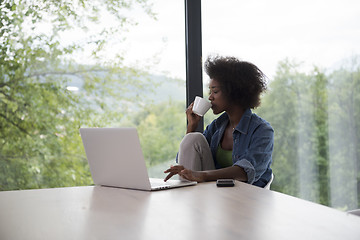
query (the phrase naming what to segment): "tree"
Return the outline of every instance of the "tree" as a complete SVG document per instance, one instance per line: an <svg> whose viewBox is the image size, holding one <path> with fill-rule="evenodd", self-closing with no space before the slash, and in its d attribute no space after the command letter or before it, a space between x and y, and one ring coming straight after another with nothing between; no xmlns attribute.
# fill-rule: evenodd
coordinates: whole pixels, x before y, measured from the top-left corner
<svg viewBox="0 0 360 240"><path fill-rule="evenodd" d="M170 100L155 104L150 104L136 114L130 121L132 123L136 126L138 130L144 156L146 158L148 167L151 167L165 162L174 161L182 138L185 134L186 124L186 117L184 113L185 105L184 101L176 101L169 99Z"/></svg>
<svg viewBox="0 0 360 240"><path fill-rule="evenodd" d="M309 73L300 72L301 64L286 60L279 63L276 75L269 85L269 92L264 96L261 107L256 112L270 122L275 131L275 143L273 155L273 169L275 173L275 180L271 187L275 190L323 204L346 210L359 207L359 198L359 177L360 173L359 164L359 142L360 134L359 130L360 102L360 79L358 58L355 58L345 67L327 72L316 67Z"/></svg>
<svg viewBox="0 0 360 240"><path fill-rule="evenodd" d="M113 113L114 108L108 96L112 96L126 113L126 107L135 102L136 96L121 95L121 91L130 87L135 91L148 87L143 80L145 73L139 70L122 67L121 62L122 56L118 54L112 62L101 63L101 57L110 36L122 39L128 27L136 23L125 12L136 5L152 16L151 7L145 0L113 0L101 1L80 0L76 1L38 0L34 1L18 0L5 0L0 3L0 132L0 190L65 186L90 184L91 181L78 131L80 126L101 126L109 122L118 121L122 115ZM118 21L118 25L103 29L78 42L63 43L60 35L71 29L78 31L85 30L88 25L99 22L99 15L106 13ZM80 53L87 46L92 47L92 58L99 64L93 65L82 65L74 61L73 56ZM81 79L83 92L73 93L67 89L68 83ZM95 112L99 110L103 113L100 118Z"/></svg>
<svg viewBox="0 0 360 240"><path fill-rule="evenodd" d="M296 147L298 140L296 133L297 129L296 122L297 109L297 104L296 100L298 95L298 91L295 84L298 74L296 71L298 64L286 60L279 63L277 71L273 81L269 85L268 93L263 97L261 107L256 111L259 115L269 121L274 129L274 141L275 143L273 155L273 168L276 180L272 185L274 189L294 196L298 196L298 192L297 161L297 149Z"/></svg>
<svg viewBox="0 0 360 240"><path fill-rule="evenodd" d="M343 209L352 209L360 207L360 114L360 57L358 56L347 60L329 75L329 123L329 162L330 174L329 182L331 189L329 193L331 200L331 205Z"/></svg>

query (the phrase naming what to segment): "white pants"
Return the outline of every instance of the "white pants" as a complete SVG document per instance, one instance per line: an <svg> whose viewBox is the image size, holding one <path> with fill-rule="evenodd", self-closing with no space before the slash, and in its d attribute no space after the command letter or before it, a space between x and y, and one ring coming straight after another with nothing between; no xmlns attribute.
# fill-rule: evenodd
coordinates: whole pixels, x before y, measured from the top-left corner
<svg viewBox="0 0 360 240"><path fill-rule="evenodd" d="M178 156L178 163L188 169L196 171L211 170L215 169L215 167L213 159L209 145L206 139L202 133L195 132L186 134L182 141L180 145Z"/></svg>

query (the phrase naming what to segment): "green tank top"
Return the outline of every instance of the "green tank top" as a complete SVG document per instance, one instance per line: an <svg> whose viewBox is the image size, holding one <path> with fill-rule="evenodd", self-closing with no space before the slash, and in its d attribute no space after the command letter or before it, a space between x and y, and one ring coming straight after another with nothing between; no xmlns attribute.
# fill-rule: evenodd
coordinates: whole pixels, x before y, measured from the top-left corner
<svg viewBox="0 0 360 240"><path fill-rule="evenodd" d="M220 167L222 168L229 167L233 165L232 156L232 151L230 150L225 150L221 148L220 144L219 144L217 149L216 156L216 160Z"/></svg>

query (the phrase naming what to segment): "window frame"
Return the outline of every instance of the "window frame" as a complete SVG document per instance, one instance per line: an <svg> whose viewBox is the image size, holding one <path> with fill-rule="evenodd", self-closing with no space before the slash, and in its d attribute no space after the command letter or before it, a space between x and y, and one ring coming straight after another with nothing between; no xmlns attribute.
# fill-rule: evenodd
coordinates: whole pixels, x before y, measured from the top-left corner
<svg viewBox="0 0 360 240"><path fill-rule="evenodd" d="M192 101L193 103L195 96L199 96L203 97L202 61L202 43L201 20L201 0L185 0L185 40L186 48L185 46L186 56L186 106L189 106ZM198 132L203 132L204 128L204 121L202 118L196 130Z"/></svg>

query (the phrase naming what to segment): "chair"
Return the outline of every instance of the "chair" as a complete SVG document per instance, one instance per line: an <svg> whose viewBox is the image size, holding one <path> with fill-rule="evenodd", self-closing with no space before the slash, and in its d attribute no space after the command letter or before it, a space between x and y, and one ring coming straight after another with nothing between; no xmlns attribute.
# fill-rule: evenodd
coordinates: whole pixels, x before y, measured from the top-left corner
<svg viewBox="0 0 360 240"><path fill-rule="evenodd" d="M266 189L270 190L270 186L274 178L274 174L272 172L271 178L267 184L267 185L263 188Z"/></svg>
<svg viewBox="0 0 360 240"><path fill-rule="evenodd" d="M354 209L356 210L352 210L348 211L348 213L353 214L359 216L360 216L360 209Z"/></svg>

